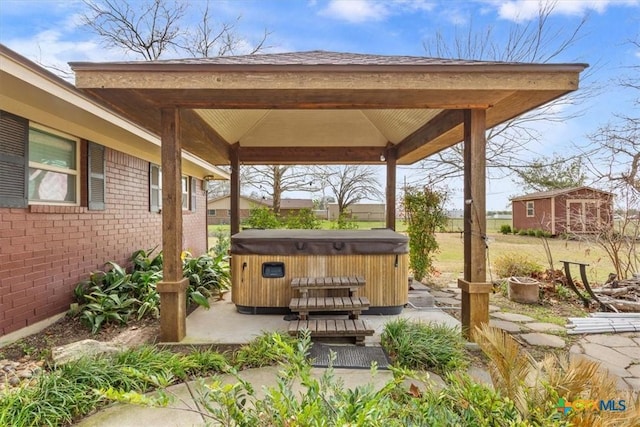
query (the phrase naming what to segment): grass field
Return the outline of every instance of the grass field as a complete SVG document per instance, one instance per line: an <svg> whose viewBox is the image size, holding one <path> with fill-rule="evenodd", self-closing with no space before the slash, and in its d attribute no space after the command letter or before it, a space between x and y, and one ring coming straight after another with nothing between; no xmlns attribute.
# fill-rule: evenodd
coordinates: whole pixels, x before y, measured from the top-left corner
<svg viewBox="0 0 640 427"><path fill-rule="evenodd" d="M593 243L560 239L549 239L551 252L556 270L562 268L561 260L575 261L588 263L587 272L590 283L602 283L614 269L609 259L601 248ZM510 224L510 220L495 220L489 219L487 223L489 239L488 259L489 267L493 266L494 261L505 254L516 252L524 254L531 259L537 262L545 268L549 265L543 248L542 239L536 237L513 235L503 235L497 232L502 224ZM449 281L453 283L462 275L464 263L463 258L462 221L456 219L451 222L447 229L454 232L442 233L437 233L437 237L440 247L440 251L436 256L435 267L439 271L442 281ZM209 225L209 248L215 243L215 233L219 231L229 232L229 225L223 225L217 226ZM384 222L358 222L358 228L363 230L384 227ZM402 221L398 221L398 231L403 232L407 229ZM331 222L323 221L322 228L331 230ZM489 274L487 280L497 279L494 274ZM574 277L578 277L578 271L575 267Z"/></svg>
<svg viewBox="0 0 640 427"><path fill-rule="evenodd" d="M548 239L555 268L560 269L564 265L559 261L564 260L588 263L587 274L590 283L601 283L606 280L609 273L614 271L612 264L603 249L591 242L586 242L558 239ZM536 237L513 235L504 235L497 233L489 233L489 242L488 257L489 265L492 266L494 261L505 254L515 252L523 254L548 269L548 263L541 239ZM463 268L463 242L461 233L438 233L437 237L440 247L440 252L436 257L435 267L445 278L449 278L453 281L462 276ZM578 268L572 271L574 277L578 277ZM494 276L490 276L486 279L498 279Z"/></svg>

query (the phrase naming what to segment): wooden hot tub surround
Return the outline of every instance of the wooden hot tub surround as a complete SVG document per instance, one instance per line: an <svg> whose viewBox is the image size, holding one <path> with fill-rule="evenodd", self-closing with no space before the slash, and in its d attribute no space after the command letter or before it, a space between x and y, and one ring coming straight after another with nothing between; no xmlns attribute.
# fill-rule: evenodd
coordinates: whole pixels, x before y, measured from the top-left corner
<svg viewBox="0 0 640 427"><path fill-rule="evenodd" d="M317 278L362 277L365 282L358 291L358 297L365 297L369 305L368 313L394 314L400 312L408 300L408 238L401 234L386 230L246 230L232 236L231 257L232 279L232 299L241 313L288 313L293 298L300 297L292 280L296 278ZM308 287L307 297L349 297L349 289L325 283ZM282 274L265 274L265 266L280 266Z"/></svg>

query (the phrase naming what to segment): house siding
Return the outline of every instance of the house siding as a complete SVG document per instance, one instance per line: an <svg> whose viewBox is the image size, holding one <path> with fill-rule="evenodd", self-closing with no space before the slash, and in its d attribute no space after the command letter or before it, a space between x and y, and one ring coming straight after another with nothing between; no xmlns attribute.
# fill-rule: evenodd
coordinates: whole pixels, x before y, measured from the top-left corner
<svg viewBox="0 0 640 427"><path fill-rule="evenodd" d="M73 290L78 282L88 277L91 272L103 268L108 260L126 266L131 253L139 249L162 248L162 215L149 211L149 162L106 148L106 206L104 211L90 211L85 207L34 205L23 208L0 208L0 336L4 335L66 311L73 300ZM183 247L197 255L206 251L206 199L202 191L196 191L196 212L183 211Z"/></svg>

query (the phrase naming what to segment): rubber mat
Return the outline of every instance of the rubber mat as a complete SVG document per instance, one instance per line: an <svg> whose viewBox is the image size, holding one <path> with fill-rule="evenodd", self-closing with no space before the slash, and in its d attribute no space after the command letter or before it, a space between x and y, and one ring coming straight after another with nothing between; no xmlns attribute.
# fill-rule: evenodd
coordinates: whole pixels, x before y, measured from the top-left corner
<svg viewBox="0 0 640 427"><path fill-rule="evenodd" d="M372 361L377 362L378 369L388 369L390 364L388 357L381 347L360 346L350 345L331 345L316 342L312 345L309 356L314 367L328 367L330 359L330 352L333 351L336 355L332 365L335 368L355 368L370 369Z"/></svg>

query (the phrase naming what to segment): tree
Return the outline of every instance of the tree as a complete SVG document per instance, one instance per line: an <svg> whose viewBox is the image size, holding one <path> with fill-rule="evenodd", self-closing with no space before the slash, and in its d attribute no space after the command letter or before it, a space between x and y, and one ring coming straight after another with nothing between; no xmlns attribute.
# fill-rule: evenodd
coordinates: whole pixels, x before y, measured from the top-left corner
<svg viewBox="0 0 640 427"><path fill-rule="evenodd" d="M319 168L315 171L316 180L322 187L330 190L335 198L338 208L339 215L344 214L348 206L364 199L375 200L384 200L384 196L377 178L377 173L372 167L360 165L345 165L341 166L327 166Z"/></svg>
<svg viewBox="0 0 640 427"><path fill-rule="evenodd" d="M546 191L550 190L584 186L586 175L581 158L576 158L569 160L555 154L553 157L541 157L532 161L527 167L515 170L520 185L525 192L538 191Z"/></svg>
<svg viewBox="0 0 640 427"><path fill-rule="evenodd" d="M212 21L209 1L206 2L205 9L199 14L201 21L195 28L186 26L185 19L187 15L188 6L187 2L176 0L83 0L87 9L81 16L81 21L100 37L106 48L119 48L142 56L145 60L152 61L158 60L169 52L197 57L231 54L245 45L241 37L236 33L234 24L222 23L216 26ZM262 49L269 34L266 29L263 38L251 48L247 49L249 53L256 53Z"/></svg>
<svg viewBox="0 0 640 427"><path fill-rule="evenodd" d="M546 63L561 57L579 40L586 19L582 19L575 27L554 27L549 21L555 6L554 2L541 2L536 21L513 24L508 30L505 38L498 30L490 26L477 32L472 25L468 26L464 33L456 33L452 39L437 31L434 38L424 43L424 47L428 55L444 58L513 62ZM487 167L490 174L495 175L506 174L513 170L522 170L527 164L532 152L530 144L541 140L541 133L536 129L535 124L564 122L580 113L565 107L578 104L580 100L589 96L589 91L583 89L579 92L573 92L521 116L512 119L487 131ZM419 165L419 170L430 171L425 178L432 183L439 183L450 178L457 178L463 176L463 146L459 144L451 148L440 152L422 161Z"/></svg>
<svg viewBox="0 0 640 427"><path fill-rule="evenodd" d="M244 179L247 185L254 188L260 192L265 192L272 201L272 210L279 215L281 198L283 193L289 191L302 191L309 192L314 191L313 182L313 177L309 168L290 165L271 165L267 166L252 166L248 167Z"/></svg>

